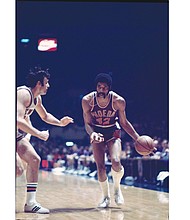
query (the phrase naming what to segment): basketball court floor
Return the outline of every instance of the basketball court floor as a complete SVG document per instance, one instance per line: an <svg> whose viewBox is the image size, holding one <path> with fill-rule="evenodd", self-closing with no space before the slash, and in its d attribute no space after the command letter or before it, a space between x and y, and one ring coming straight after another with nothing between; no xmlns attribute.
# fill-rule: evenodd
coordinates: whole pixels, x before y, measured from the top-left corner
<svg viewBox="0 0 190 220"><path fill-rule="evenodd" d="M66 174L59 172L55 173L46 171L40 171L37 195L37 201L50 210L50 214L42 214L24 213L23 209L25 201L26 191L26 187L25 174L16 179L16 199L15 203L16 213L16 220L34 220L38 219L49 220L126 220L164 220L168 219L169 213L169 193L123 185L121 187L125 200L125 204L119 207L115 204L113 196L113 183L110 181L111 200L111 204L109 208L103 209L99 209L96 207L102 198L99 184L96 179Z"/></svg>

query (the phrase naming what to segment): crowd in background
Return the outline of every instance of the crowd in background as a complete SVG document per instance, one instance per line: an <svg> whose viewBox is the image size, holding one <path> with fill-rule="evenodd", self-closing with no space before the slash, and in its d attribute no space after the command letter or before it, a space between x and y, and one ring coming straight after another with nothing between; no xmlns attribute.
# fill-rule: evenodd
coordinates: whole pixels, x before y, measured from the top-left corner
<svg viewBox="0 0 190 220"><path fill-rule="evenodd" d="M86 173L92 171L92 167L94 167L94 171L96 169L92 151L92 147L90 144L89 138L86 132L84 127L74 124L66 127L60 128L51 127L50 132L50 136L49 140L45 142L34 137L33 136L31 140L32 144L37 152L41 158L41 168L45 167L49 169L60 167L64 167L69 172L82 172ZM134 142L126 133L122 131L122 148L121 159L133 158L146 157L144 158L156 159L169 160L169 140L164 135L164 127L160 127L156 126L151 128L151 133L148 132L147 128L152 126L146 124L144 125L135 123L134 126L141 135L144 134L150 135L154 140L154 145L157 150L154 151L154 153L147 156L142 156L136 152ZM105 161L109 164L109 155L105 153ZM159 136L153 135L157 133L161 134Z"/></svg>

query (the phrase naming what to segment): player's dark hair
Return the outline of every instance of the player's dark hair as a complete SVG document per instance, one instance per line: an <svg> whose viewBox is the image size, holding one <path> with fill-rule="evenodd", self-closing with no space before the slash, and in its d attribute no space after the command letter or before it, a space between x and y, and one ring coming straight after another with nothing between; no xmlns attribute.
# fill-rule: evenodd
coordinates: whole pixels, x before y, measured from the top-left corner
<svg viewBox="0 0 190 220"><path fill-rule="evenodd" d="M48 80L50 77L50 73L49 75L48 69L44 70L41 69L41 67L34 67L34 70L32 70L30 69L29 73L26 79L27 79L27 86L32 87L30 88L34 88L39 80L42 85L43 87L44 83L44 78L46 77Z"/></svg>
<svg viewBox="0 0 190 220"><path fill-rule="evenodd" d="M98 82L106 83L109 87L109 89L111 89L112 83L112 78L110 74L104 73L100 73L96 76L95 81L95 82L96 87Z"/></svg>

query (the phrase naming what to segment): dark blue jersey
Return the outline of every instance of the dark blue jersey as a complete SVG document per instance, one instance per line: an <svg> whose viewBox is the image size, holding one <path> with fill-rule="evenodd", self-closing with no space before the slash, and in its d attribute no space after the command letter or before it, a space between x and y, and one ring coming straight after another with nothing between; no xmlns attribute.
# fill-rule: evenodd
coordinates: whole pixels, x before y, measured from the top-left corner
<svg viewBox="0 0 190 220"><path fill-rule="evenodd" d="M93 96L92 109L91 107L92 122L93 126L101 127L102 128L106 128L114 126L118 117L117 110L114 108L113 103L113 94L110 90L109 95L109 101L106 106L100 106L97 99L97 92L94 92Z"/></svg>

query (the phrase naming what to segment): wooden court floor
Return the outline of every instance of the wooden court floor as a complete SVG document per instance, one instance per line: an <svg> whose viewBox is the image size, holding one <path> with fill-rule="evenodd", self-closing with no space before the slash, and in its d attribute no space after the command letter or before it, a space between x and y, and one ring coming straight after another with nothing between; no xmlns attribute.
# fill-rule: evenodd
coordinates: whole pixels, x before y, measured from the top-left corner
<svg viewBox="0 0 190 220"><path fill-rule="evenodd" d="M164 220L168 219L169 207L169 195L168 193L145 189L122 185L122 190L125 200L125 204L119 207L114 203L113 194L113 183L110 183L111 197L111 204L109 208L105 209L101 209L95 208L101 199L101 191L97 180L84 177L60 173L55 173L44 171L40 171L37 195L37 201L50 210L50 214L42 214L24 213L23 209L25 201L26 183L24 174L20 177L16 179L16 199L15 203L16 213L16 220L34 220L38 219L49 220Z"/></svg>

